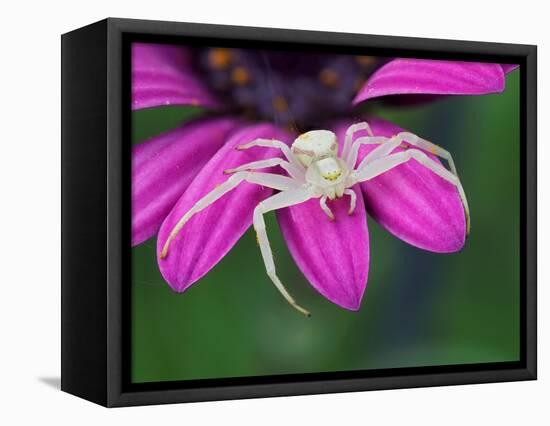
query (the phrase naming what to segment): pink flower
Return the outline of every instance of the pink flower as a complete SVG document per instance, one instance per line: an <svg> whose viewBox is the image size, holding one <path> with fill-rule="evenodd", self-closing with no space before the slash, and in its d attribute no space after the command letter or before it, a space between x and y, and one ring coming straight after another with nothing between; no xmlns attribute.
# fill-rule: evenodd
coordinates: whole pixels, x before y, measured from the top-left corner
<svg viewBox="0 0 550 426"><path fill-rule="evenodd" d="M212 111L211 115L185 123L178 128L157 136L134 147L132 161L132 245L137 245L157 234L157 252L159 256L170 232L181 217L201 198L229 177L223 171L252 161L280 156L280 151L270 148L258 148L240 151L235 147L258 138L274 138L290 144L297 134L288 127L332 129L341 141L348 125L366 118L352 116L353 105L374 98L401 95L427 97L455 95L477 95L502 92L505 86L505 74L516 67L507 65L410 59L394 59L381 65L372 59L348 56L266 52L220 49L191 50L183 47L135 43L132 53L132 105L137 109L168 105L194 105ZM410 161L360 185L354 215L346 214L349 202L340 198L330 204L337 220L329 221L316 199L277 211L277 219L294 260L313 287L333 303L350 310L359 309L368 278L369 260L369 240L366 217L367 213L392 234L414 246L438 253L456 252L464 246L467 231L464 209L456 187L416 162ZM238 187L192 218L172 242L169 256L158 261L161 273L173 290L183 292L215 266L252 224L252 212L257 204L271 195L273 190L243 182ZM402 131L398 126L374 117L366 117L375 135L390 137ZM364 145L359 152L358 162L376 146ZM253 121L244 121L242 112L254 115Z"/></svg>

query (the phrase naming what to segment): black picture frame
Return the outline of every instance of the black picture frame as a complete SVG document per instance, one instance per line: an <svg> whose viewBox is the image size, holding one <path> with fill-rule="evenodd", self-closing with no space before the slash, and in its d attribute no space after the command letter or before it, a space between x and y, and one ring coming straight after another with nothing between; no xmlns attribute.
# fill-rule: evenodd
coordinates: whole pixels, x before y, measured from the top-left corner
<svg viewBox="0 0 550 426"><path fill-rule="evenodd" d="M384 389L494 382L536 379L536 138L537 46L524 45L381 36L122 19L110 18L62 35L62 390L105 406L121 406ZM520 64L521 196L521 278L520 361L512 362L431 367L400 368L359 372L326 373L137 384L130 383L129 366L129 293L130 210L129 206L130 148L129 137L130 113L130 41L172 42L183 40L214 45L257 47L269 45L312 50L316 49L377 55L480 61Z"/></svg>

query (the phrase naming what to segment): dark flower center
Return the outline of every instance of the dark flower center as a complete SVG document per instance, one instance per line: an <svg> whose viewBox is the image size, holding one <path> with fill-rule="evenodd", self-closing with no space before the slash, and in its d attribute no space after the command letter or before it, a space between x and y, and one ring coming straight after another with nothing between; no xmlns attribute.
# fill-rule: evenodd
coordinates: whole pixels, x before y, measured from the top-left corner
<svg viewBox="0 0 550 426"><path fill-rule="evenodd" d="M209 86L224 99L228 106L243 113L253 119L262 119L293 128L299 132L314 128L320 128L326 120L348 114L352 108L351 102L357 91L371 73L375 65L375 61L373 57L344 55L215 48L197 50L199 68Z"/></svg>

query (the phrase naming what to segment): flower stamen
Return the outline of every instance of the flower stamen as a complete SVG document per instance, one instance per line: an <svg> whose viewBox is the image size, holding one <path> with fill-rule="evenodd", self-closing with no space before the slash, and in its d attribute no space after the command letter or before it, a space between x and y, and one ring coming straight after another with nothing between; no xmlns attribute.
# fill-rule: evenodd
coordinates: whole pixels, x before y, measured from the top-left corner
<svg viewBox="0 0 550 426"><path fill-rule="evenodd" d="M334 88L338 86L340 78L337 72L329 68L325 68L320 72L319 77L320 82L325 86L330 88Z"/></svg>
<svg viewBox="0 0 550 426"><path fill-rule="evenodd" d="M250 74L246 68L241 66L234 68L231 75L232 82L239 86L243 86L247 85L250 81Z"/></svg>
<svg viewBox="0 0 550 426"><path fill-rule="evenodd" d="M279 95L279 96L274 97L272 102L274 109L278 112L284 112L288 111L288 103L284 97Z"/></svg>
<svg viewBox="0 0 550 426"><path fill-rule="evenodd" d="M208 62L211 67L215 69L224 69L228 68L232 61L232 54L230 50L225 48L214 48L209 51L208 56Z"/></svg>

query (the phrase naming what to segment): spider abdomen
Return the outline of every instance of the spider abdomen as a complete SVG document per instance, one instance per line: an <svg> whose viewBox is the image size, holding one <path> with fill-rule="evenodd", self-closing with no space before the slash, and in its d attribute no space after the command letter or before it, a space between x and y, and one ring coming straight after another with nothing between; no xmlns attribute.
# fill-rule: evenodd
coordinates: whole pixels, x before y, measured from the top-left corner
<svg viewBox="0 0 550 426"><path fill-rule="evenodd" d="M326 130L314 130L302 134L296 138L292 145L292 151L304 167L308 167L316 161L329 157L334 157L337 155L338 147L336 136L333 132Z"/></svg>

